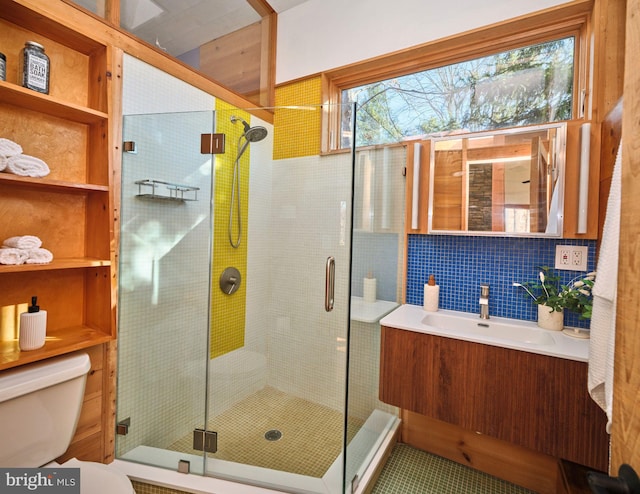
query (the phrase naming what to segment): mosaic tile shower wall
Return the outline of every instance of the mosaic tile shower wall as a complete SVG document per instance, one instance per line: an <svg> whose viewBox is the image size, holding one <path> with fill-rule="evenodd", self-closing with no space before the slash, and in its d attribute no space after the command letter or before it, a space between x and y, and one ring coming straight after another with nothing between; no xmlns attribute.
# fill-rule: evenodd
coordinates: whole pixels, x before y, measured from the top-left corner
<svg viewBox="0 0 640 494"><path fill-rule="evenodd" d="M321 151L320 146L322 107L321 77L317 77L280 86L276 91L275 99L276 107L274 114L274 124L275 132L273 154L275 160L307 156L318 156Z"/></svg>
<svg viewBox="0 0 640 494"><path fill-rule="evenodd" d="M230 296L219 290L219 276L229 265L237 268L241 274L242 279L247 280L247 237L251 145L247 148L240 161L239 167L240 193L240 211L241 221L244 226L239 239L240 243L237 248L232 248L228 237L229 211L232 198L232 186L234 162L238 154L239 138L242 134L242 125L231 123L231 116L238 116L250 123L250 114L241 111L218 99L216 103L216 132L223 133L227 136L225 153L215 155L215 167L214 218L212 271L210 356L214 358L244 346L245 342L246 284L241 283L237 292ZM233 235L237 235L236 223L239 213L235 210Z"/></svg>
<svg viewBox="0 0 640 494"><path fill-rule="evenodd" d="M512 286L514 282L523 282L536 279L540 266L554 266L555 245L579 245L588 247L588 271L595 270L595 241L582 240L468 236L408 235L407 283L406 304L423 305L423 286L428 280L429 274L434 274L437 282L440 286L440 308L479 314L480 283L488 283L490 287L489 311L491 315L533 321L537 320L537 308L522 288ZM589 323L571 313L565 313L565 326L587 328ZM565 284L575 277L586 273L573 271L558 271L561 277L561 283Z"/></svg>

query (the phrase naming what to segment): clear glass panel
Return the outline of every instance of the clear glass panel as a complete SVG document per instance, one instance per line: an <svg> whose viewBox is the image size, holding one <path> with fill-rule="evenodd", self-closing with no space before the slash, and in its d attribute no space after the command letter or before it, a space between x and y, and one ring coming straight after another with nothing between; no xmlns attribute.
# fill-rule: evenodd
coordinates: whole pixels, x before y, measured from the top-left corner
<svg viewBox="0 0 640 494"><path fill-rule="evenodd" d="M358 106L357 146L398 142L407 137L461 130L472 132L499 128L555 122L572 118L574 55L574 37L561 39L507 51L493 55L435 68L342 91L342 103L356 102ZM350 139L343 139L341 147L350 147ZM349 116L343 116L342 121L349 128Z"/></svg>
<svg viewBox="0 0 640 494"><path fill-rule="evenodd" d="M360 149L356 151L354 194L354 229L353 234L350 327L349 348L349 369L347 422L346 489L350 492L350 486L361 479L389 430L397 424L397 409L378 400L380 340L380 319L396 307L401 299L402 259L404 235L404 183L403 170L406 164L405 147L397 145L378 149Z"/></svg>
<svg viewBox="0 0 640 494"><path fill-rule="evenodd" d="M175 57L246 98L259 104L260 92L266 81L260 81L263 50L262 44L263 38L261 15L247 1L227 0L188 2L155 2L151 0L121 0L120 26L137 37Z"/></svg>
<svg viewBox="0 0 640 494"><path fill-rule="evenodd" d="M211 134L214 123L213 112L126 115L123 128L124 140L136 150L123 153L119 281L119 361L117 395L117 422L131 421L126 435L116 435L116 457L176 470L179 459L190 460L192 471L204 470L202 453L192 452L188 455L175 452L180 441L205 424L206 382L210 279L209 266L211 229L212 156L200 153L201 134Z"/></svg>
<svg viewBox="0 0 640 494"><path fill-rule="evenodd" d="M351 153L320 157L317 128L322 109L308 105L303 109L275 108L275 122L289 122L289 126L265 126L269 133L261 140L260 121L237 109L217 111L217 128L226 134L227 152L216 157L215 230L214 241L209 416L208 427L218 432L218 452L207 455L207 473L212 476L295 492L342 492L347 343L349 315L349 280L351 237L351 190L353 159ZM230 261L243 273L241 290L229 296L216 286L219 275ZM328 259L335 260L335 289L331 312L324 307ZM234 189L234 167L239 164L240 215Z"/></svg>
<svg viewBox="0 0 640 494"><path fill-rule="evenodd" d="M200 135L213 129L212 112L135 115L125 117L125 141L135 141L135 153L123 153L118 421L130 418L129 434L117 437L117 458L177 470L179 460L189 460L190 472L290 492L341 494L366 467L396 420L394 410L377 401L377 364L379 357L379 326L359 318L350 338L349 327L356 306L363 307L361 280L370 269L380 280L378 295L387 311L398 301L402 234L404 147L360 153L355 186L357 190L356 233L352 232L353 152L321 156L318 131L321 107L275 108L275 125L266 124L245 111L219 105L215 113L215 132L225 134L225 151L213 157L200 154ZM217 433L217 450L203 453L193 449L193 430L197 428ZM333 260L334 292L327 294L327 279ZM354 243L361 252L353 267L351 251ZM347 380L354 403L347 408ZM351 283L351 269L356 270L359 283ZM347 356L352 356L352 369L347 377Z"/></svg>
<svg viewBox="0 0 640 494"><path fill-rule="evenodd" d="M74 0L74 4L75 3L100 16L100 17L104 17L105 13L105 9L104 0Z"/></svg>

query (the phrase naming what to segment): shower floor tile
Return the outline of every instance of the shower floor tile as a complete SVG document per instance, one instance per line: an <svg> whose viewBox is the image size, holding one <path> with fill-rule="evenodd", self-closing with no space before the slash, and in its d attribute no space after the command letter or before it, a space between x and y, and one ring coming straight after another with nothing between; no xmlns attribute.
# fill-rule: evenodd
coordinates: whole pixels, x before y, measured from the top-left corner
<svg viewBox="0 0 640 494"><path fill-rule="evenodd" d="M321 478L340 453L342 449L344 419L343 414L327 407L290 395L270 387L266 387L256 393L242 400L223 413L209 420L207 429L218 432L218 452L209 456L214 458L315 477ZM192 437L190 434L171 445L168 449L193 454ZM362 424L360 420L349 420L349 438L353 437ZM265 438L266 433L275 430L283 433L279 440L270 441Z"/></svg>

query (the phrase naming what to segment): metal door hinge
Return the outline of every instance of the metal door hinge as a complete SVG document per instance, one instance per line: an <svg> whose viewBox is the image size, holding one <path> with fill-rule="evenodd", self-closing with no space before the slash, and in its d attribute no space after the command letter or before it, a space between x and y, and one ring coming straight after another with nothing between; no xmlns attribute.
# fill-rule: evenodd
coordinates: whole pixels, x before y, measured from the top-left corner
<svg viewBox="0 0 640 494"><path fill-rule="evenodd" d="M137 154L137 150L135 141L124 141L123 144L123 151L132 154Z"/></svg>
<svg viewBox="0 0 640 494"><path fill-rule="evenodd" d="M225 153L225 133L214 133L212 134L201 134L201 154L221 154Z"/></svg>
<svg viewBox="0 0 640 494"><path fill-rule="evenodd" d="M193 449L210 453L217 453L217 433L218 432L195 428L193 434Z"/></svg>
<svg viewBox="0 0 640 494"><path fill-rule="evenodd" d="M128 418L118 422L116 426L116 431L117 435L126 435L128 434L128 430L131 424L131 420L129 416Z"/></svg>

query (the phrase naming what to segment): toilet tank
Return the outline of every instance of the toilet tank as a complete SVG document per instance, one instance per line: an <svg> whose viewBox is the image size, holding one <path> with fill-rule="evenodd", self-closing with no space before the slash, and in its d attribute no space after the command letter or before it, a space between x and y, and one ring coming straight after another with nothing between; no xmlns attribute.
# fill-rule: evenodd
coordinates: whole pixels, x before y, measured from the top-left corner
<svg viewBox="0 0 640 494"><path fill-rule="evenodd" d="M48 463L63 454L67 449L74 435L83 401L86 378L90 367L90 359L86 353L78 353L67 356L58 357L0 372L0 467L39 467Z"/></svg>

